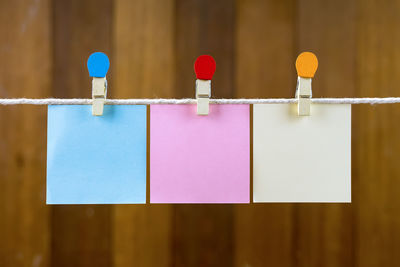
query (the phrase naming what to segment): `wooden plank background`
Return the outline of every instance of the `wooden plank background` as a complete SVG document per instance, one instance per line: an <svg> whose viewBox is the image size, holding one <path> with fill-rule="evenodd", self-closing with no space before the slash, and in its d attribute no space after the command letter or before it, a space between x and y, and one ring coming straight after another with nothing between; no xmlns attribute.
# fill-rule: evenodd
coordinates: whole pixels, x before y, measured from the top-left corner
<svg viewBox="0 0 400 267"><path fill-rule="evenodd" d="M400 0L329 0L323 1L265 0L34 0L0 0L0 98L27 97L37 98L50 97L70 98L91 97L91 82L84 63L92 51L105 51L111 59L109 98L194 97L194 78L192 65L196 57L202 54L211 54L216 58L217 70L212 89L213 97L294 97L296 78L294 62L298 52L309 49L318 55L320 66L313 84L313 95L317 97L371 97L400 96ZM225 266L244 267L279 266L400 266L400 127L396 126L400 119L400 105L357 105L353 107L352 146L352 204L262 204L240 205L124 205L45 206L46 147L46 108L35 106L0 106L0 266L166 266Z"/></svg>

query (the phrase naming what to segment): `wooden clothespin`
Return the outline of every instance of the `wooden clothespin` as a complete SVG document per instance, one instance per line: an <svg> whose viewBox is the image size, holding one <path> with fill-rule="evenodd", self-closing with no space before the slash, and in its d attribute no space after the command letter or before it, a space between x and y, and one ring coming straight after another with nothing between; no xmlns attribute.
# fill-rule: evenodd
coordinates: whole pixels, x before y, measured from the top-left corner
<svg viewBox="0 0 400 267"><path fill-rule="evenodd" d="M194 67L197 79L196 82L196 88L197 110L197 115L209 115L209 100L211 96L211 80L214 74L216 69L216 65L215 61L212 56L206 55L202 55L197 58L195 62Z"/></svg>
<svg viewBox="0 0 400 267"><path fill-rule="evenodd" d="M93 101L92 106L92 115L99 116L103 115L103 110L107 92L107 84L106 75L110 65L109 59L108 59L107 55L101 52L95 52L90 55L87 62L87 69L88 67L90 77L93 77L92 84L92 97Z"/></svg>
<svg viewBox="0 0 400 267"><path fill-rule="evenodd" d="M312 92L311 82L318 67L318 62L317 58L313 53L309 52L303 52L297 57L296 62L296 68L298 76L296 92L296 97L298 100L298 116L310 116L310 111Z"/></svg>

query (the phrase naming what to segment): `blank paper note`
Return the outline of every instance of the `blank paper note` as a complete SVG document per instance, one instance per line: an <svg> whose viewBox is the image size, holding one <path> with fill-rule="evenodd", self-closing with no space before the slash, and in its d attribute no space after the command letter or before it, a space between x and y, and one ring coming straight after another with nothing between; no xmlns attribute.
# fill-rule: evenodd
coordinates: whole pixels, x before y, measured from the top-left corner
<svg viewBox="0 0 400 267"><path fill-rule="evenodd" d="M351 105L311 104L311 116L297 116L296 104L258 104L254 106L253 134L254 138L253 147L253 196L254 202L351 202Z"/></svg>
<svg viewBox="0 0 400 267"><path fill-rule="evenodd" d="M48 136L47 159L47 204L106 204L129 203L145 203L146 199L146 106L140 105L105 105L103 116L92 116L91 105L49 105L48 110Z"/></svg>
<svg viewBox="0 0 400 267"><path fill-rule="evenodd" d="M210 105L210 113L206 116L199 116L196 112L196 105L151 105L150 110L150 202L155 203L249 203L250 163L249 105Z"/></svg>

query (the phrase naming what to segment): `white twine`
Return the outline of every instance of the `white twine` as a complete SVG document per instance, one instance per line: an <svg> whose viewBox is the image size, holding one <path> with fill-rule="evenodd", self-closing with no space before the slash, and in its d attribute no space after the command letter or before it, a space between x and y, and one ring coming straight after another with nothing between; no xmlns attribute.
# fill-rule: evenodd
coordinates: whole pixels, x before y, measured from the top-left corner
<svg viewBox="0 0 400 267"><path fill-rule="evenodd" d="M23 104L36 105L90 105L94 101L91 99L60 99L56 98L38 99L17 98L13 99L0 99L0 105L19 105ZM400 97L388 97L384 98L312 98L311 103L328 104L389 104L400 103ZM115 105L139 105L162 104L196 104L196 99L106 99L104 104ZM210 104L267 104L290 103L297 103L297 99L295 98L286 99L282 98L270 99L210 99Z"/></svg>

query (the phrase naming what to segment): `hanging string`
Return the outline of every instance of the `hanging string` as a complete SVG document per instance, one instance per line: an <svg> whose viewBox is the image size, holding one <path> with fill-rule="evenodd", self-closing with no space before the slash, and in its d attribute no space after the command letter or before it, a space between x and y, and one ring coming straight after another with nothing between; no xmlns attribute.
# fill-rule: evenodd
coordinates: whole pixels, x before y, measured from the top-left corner
<svg viewBox="0 0 400 267"><path fill-rule="evenodd" d="M0 105L21 105L25 104L30 105L88 105L92 104L93 99L60 99L56 98L38 99L17 98L13 99L0 99ZM312 103L325 104L391 104L400 103L400 97L388 97L384 98L311 98ZM197 104L196 99L163 99L106 99L105 104L114 105L133 105L168 104ZM272 98L270 99L210 99L210 104L278 104L297 103L297 98Z"/></svg>

